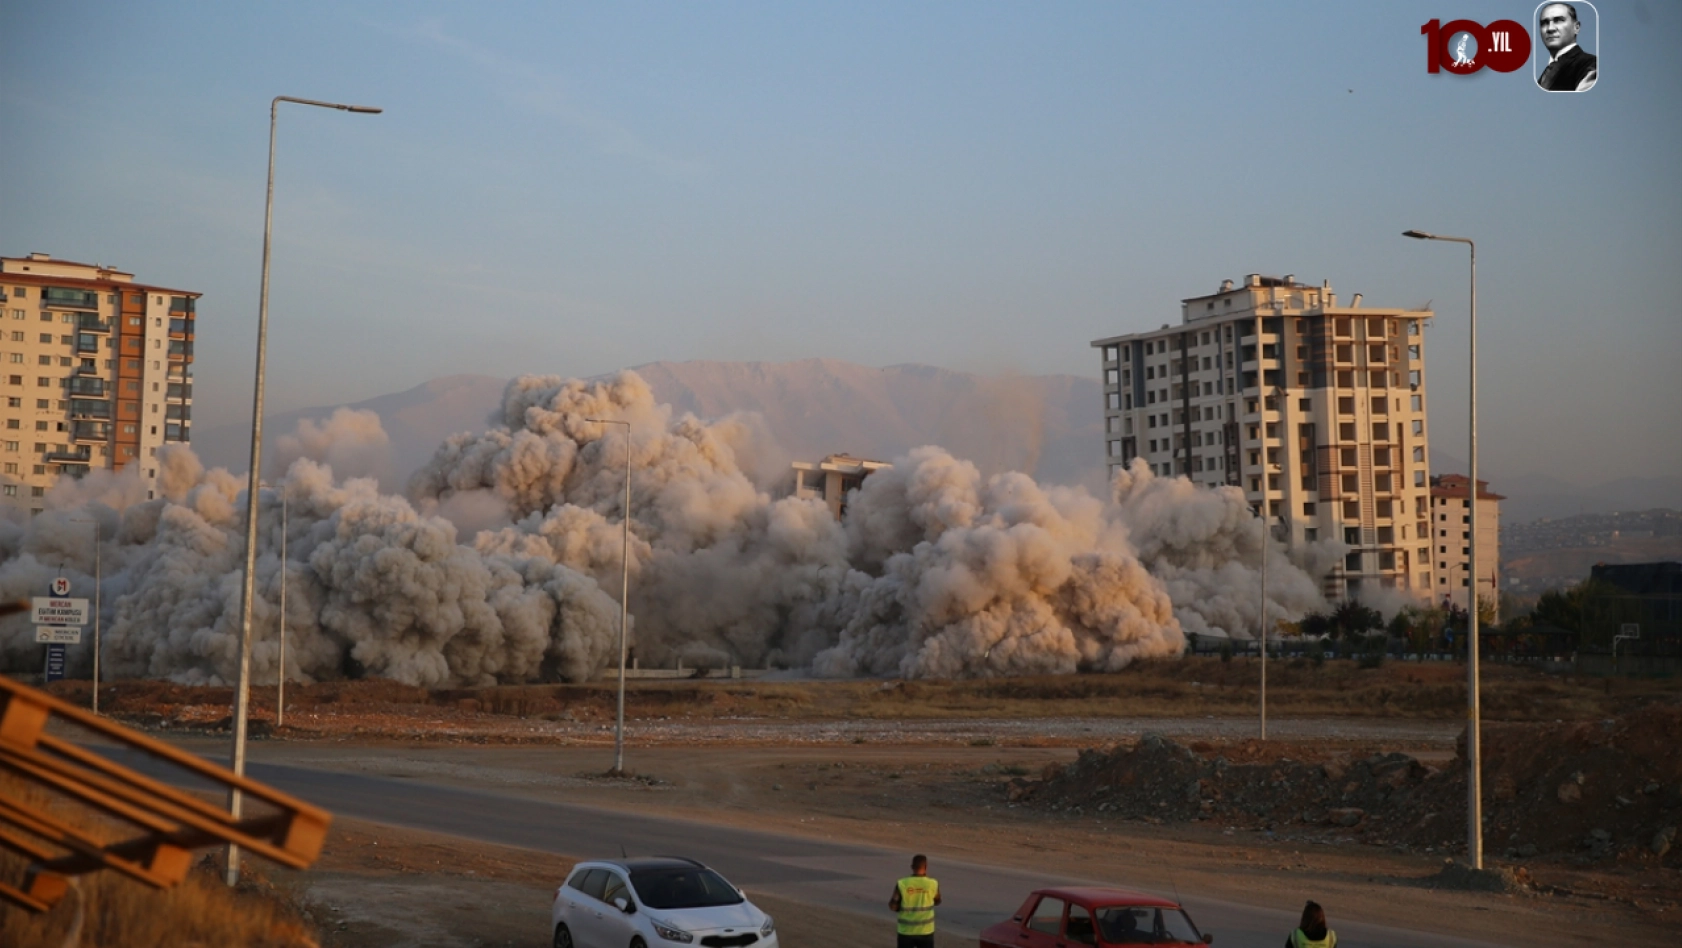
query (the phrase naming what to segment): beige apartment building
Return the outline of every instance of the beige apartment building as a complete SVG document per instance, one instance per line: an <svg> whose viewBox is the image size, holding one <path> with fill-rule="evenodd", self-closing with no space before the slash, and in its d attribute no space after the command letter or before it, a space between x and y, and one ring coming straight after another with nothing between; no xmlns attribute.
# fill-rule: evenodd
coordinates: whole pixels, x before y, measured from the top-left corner
<svg viewBox="0 0 1682 948"><path fill-rule="evenodd" d="M1460 474L1446 474L1431 478L1431 516L1433 555L1436 568L1436 601L1448 600L1460 608L1468 608L1470 545L1472 526L1470 514L1468 478ZM1477 532L1478 559L1477 596L1493 605L1498 605L1500 551L1499 546L1500 502L1506 497L1488 491L1488 482L1480 479L1478 483Z"/></svg>
<svg viewBox="0 0 1682 948"><path fill-rule="evenodd" d="M1102 354L1107 456L1111 474L1141 457L1160 476L1185 476L1197 484L1239 486L1255 509L1264 510L1277 535L1293 544L1336 539L1351 547L1341 567L1325 577L1327 595L1340 598L1368 587L1390 587L1428 598L1434 589L1423 332L1432 311L1363 306L1360 293L1341 307L1329 282L1316 286L1251 273L1240 286L1225 280L1217 293L1183 300L1180 324L1092 341Z"/></svg>
<svg viewBox="0 0 1682 948"><path fill-rule="evenodd" d="M846 507L848 492L860 487L867 476L877 470L891 467L891 463L857 458L844 454L830 454L819 462L794 462L792 466L794 475L794 497L823 499L837 520L843 517Z"/></svg>
<svg viewBox="0 0 1682 948"><path fill-rule="evenodd" d="M95 469L137 469L149 492L156 481L156 449L167 443L189 441L191 432L192 368L197 293L136 282L132 274L101 265L55 260L48 254L34 253L22 258L0 257L0 395L0 504L40 512L46 492L61 476L79 477Z"/></svg>

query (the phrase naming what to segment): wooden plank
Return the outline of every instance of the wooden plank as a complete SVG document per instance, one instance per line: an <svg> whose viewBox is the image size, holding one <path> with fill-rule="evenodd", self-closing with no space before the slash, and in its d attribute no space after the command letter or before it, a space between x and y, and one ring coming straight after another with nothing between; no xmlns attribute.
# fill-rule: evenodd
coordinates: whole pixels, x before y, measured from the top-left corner
<svg viewBox="0 0 1682 948"><path fill-rule="evenodd" d="M306 868L319 857L332 817L330 812L13 681L0 677L0 766L127 824L141 833L108 845L95 840L55 817L13 800L0 797L0 822L23 832L19 833L0 827L0 845L34 860L23 888L0 883L0 899L32 911L45 911L68 890L68 877L110 868L159 889L180 883L190 869L193 848L230 843L291 868ZM172 786L133 771L77 745L44 733L52 715L227 788L234 788L276 811L238 820L226 812Z"/></svg>

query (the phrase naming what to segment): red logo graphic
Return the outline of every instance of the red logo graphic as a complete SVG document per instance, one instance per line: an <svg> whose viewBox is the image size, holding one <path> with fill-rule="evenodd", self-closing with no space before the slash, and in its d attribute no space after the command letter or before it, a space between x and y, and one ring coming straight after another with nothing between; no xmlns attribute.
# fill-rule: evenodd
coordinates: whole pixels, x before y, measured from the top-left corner
<svg viewBox="0 0 1682 948"><path fill-rule="evenodd" d="M1434 19L1421 26L1421 33L1427 37L1428 73L1436 74L1441 69L1457 75L1470 75L1486 67L1504 73L1515 71L1528 62L1532 46L1530 36L1523 26L1512 20L1497 20L1485 26L1470 20L1455 20L1443 25Z"/></svg>

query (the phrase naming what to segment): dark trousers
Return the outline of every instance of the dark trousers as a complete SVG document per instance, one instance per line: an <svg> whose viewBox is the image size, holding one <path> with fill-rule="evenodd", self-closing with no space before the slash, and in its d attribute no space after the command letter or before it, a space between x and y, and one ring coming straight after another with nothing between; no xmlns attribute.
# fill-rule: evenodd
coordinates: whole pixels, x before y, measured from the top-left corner
<svg viewBox="0 0 1682 948"><path fill-rule="evenodd" d="M897 934L897 948L934 948L935 941L933 933L925 935L917 935Z"/></svg>

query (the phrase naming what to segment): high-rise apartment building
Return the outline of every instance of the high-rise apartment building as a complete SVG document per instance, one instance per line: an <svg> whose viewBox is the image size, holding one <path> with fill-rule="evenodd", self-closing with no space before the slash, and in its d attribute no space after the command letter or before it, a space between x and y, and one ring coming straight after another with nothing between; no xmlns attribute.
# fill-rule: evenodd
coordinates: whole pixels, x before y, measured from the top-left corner
<svg viewBox="0 0 1682 948"><path fill-rule="evenodd" d="M1350 548L1342 566L1326 577L1327 595L1341 598L1365 587L1390 587L1429 597L1433 588L1423 327L1432 311L1363 307L1360 294L1340 307L1328 281L1319 287L1251 273L1239 287L1228 279L1215 294L1182 300L1182 323L1152 331L1099 339L1090 344L1101 350L1106 412L1106 452L1111 474L1141 457L1161 476L1186 476L1198 484L1238 486L1288 543L1340 540Z"/></svg>
<svg viewBox="0 0 1682 948"><path fill-rule="evenodd" d="M193 347L197 293L137 283L132 274L103 266L55 260L45 253L18 258L0 257L0 395L0 504L40 511L45 493L60 476L78 477L94 469L137 469L149 492L156 479L156 451L163 444L190 440Z"/></svg>
<svg viewBox="0 0 1682 948"><path fill-rule="evenodd" d="M1469 575L1470 543L1473 527L1470 514L1468 477L1461 474L1447 474L1431 478L1431 541L1436 570L1436 601L1447 599L1460 608L1468 608L1471 579ZM1493 605L1498 604L1499 574L1499 531L1500 503L1505 497L1488 491L1488 482L1480 479L1478 483L1477 531L1478 567L1476 580L1477 596Z"/></svg>

